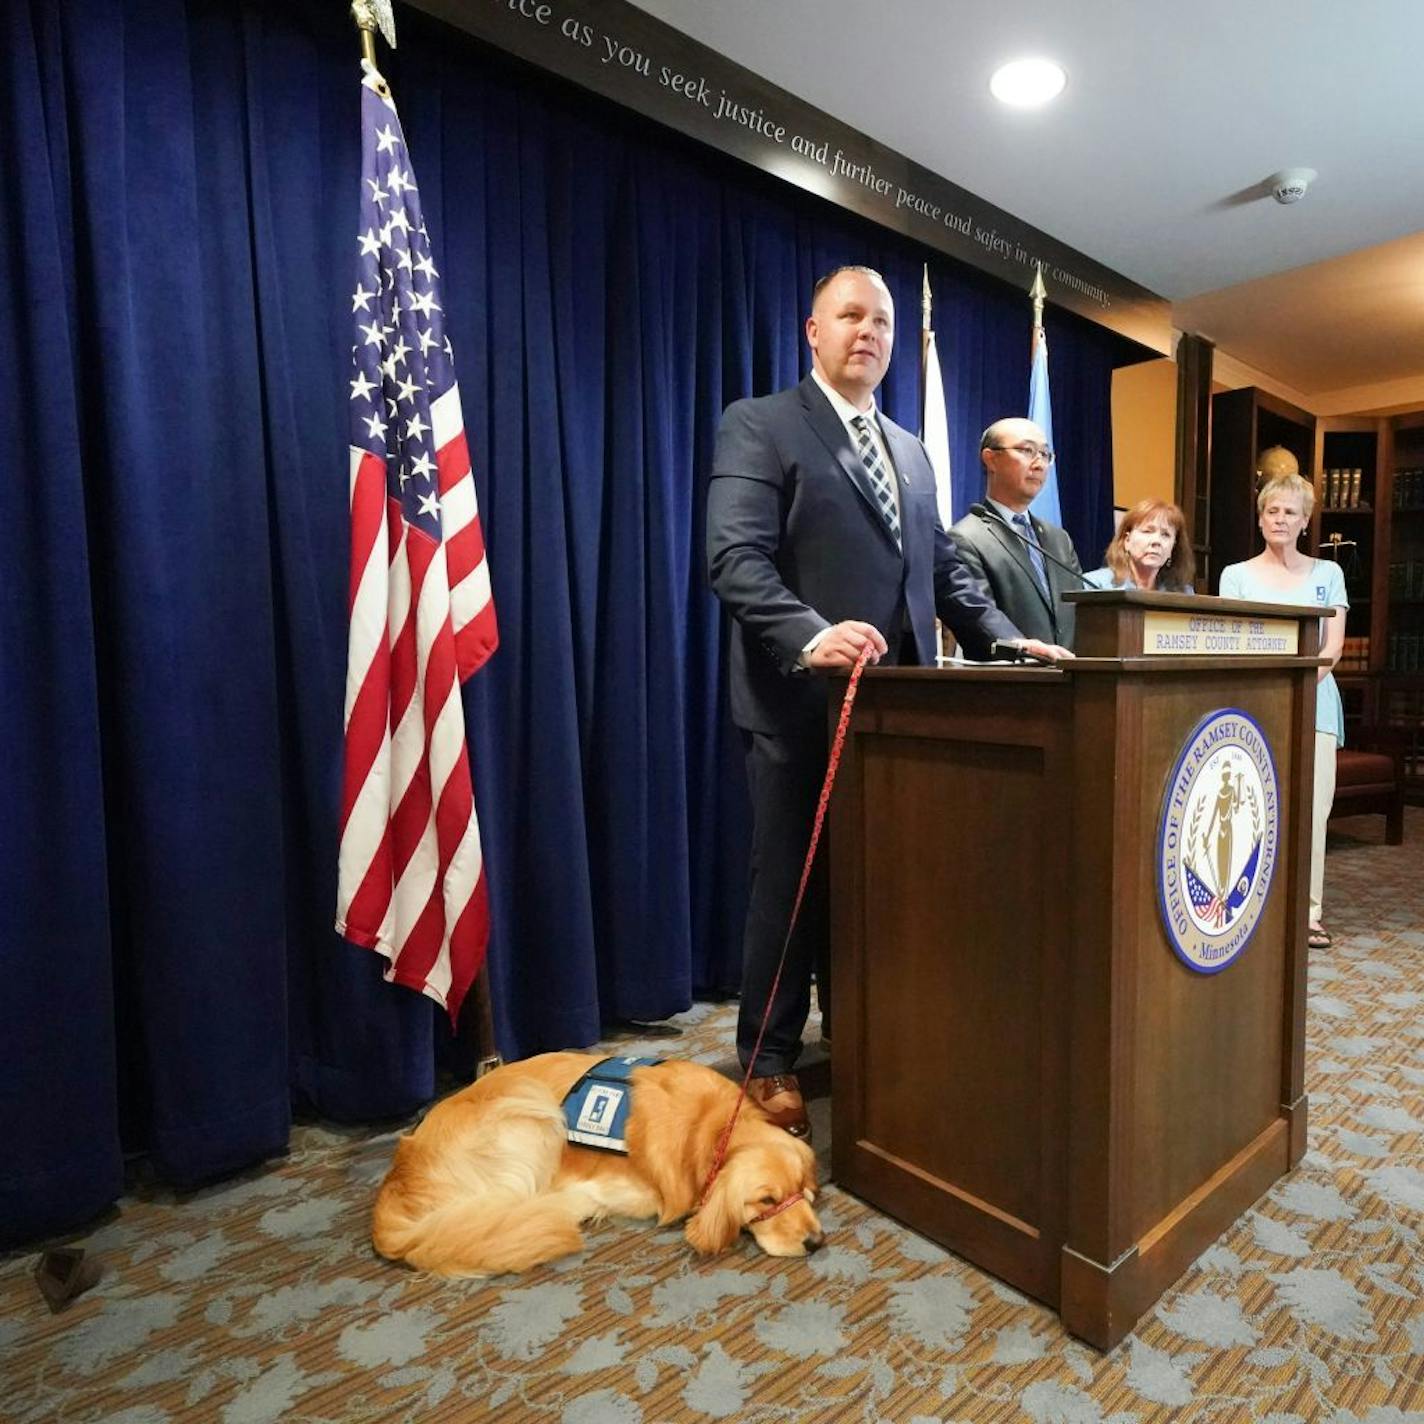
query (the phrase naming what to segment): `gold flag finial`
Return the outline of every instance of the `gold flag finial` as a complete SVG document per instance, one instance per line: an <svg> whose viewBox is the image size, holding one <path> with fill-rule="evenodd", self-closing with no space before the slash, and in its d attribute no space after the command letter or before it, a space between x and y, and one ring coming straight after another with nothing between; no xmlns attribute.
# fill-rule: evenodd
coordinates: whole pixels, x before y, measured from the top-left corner
<svg viewBox="0 0 1424 1424"><path fill-rule="evenodd" d="M1043 310L1046 297L1046 288L1043 280L1042 263L1035 263L1035 278L1030 290L1030 295L1033 301L1034 314L1033 318L1035 327L1041 327L1043 323Z"/></svg>
<svg viewBox="0 0 1424 1424"><path fill-rule="evenodd" d="M927 262L923 265L922 288L922 330L929 331L932 326L932 296Z"/></svg>
<svg viewBox="0 0 1424 1424"><path fill-rule="evenodd" d="M390 0L352 0L351 11L353 18L361 33L362 53L367 62L377 68L374 36L378 28L390 49L396 49L394 18Z"/></svg>

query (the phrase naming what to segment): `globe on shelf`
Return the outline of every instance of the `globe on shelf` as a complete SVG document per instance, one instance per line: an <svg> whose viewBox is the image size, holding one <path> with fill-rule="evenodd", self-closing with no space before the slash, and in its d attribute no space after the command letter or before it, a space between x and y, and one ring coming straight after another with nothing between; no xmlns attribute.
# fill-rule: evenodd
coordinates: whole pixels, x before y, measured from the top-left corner
<svg viewBox="0 0 1424 1424"><path fill-rule="evenodd" d="M1296 456L1289 450L1282 446L1277 445L1263 449L1258 457L1256 473L1260 482L1299 474L1299 464Z"/></svg>

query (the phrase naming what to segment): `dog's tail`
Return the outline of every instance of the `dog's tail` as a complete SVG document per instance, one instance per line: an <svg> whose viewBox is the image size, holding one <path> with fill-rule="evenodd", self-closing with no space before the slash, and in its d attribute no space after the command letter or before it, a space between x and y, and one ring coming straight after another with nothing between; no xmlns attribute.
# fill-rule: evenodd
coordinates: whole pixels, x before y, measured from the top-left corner
<svg viewBox="0 0 1424 1424"><path fill-rule="evenodd" d="M578 1205L564 1199L567 1194L559 1193L529 1201L490 1208L468 1203L449 1203L392 1234L384 1233L374 1242L383 1255L399 1256L417 1268L450 1277L474 1277L522 1271L580 1250L584 1244Z"/></svg>
<svg viewBox="0 0 1424 1424"><path fill-rule="evenodd" d="M582 1205L571 1192L547 1193L558 1167L565 1139L563 1114L553 1093L537 1083L520 1084L493 1101L450 1100L434 1109L417 1134L400 1139L392 1168L381 1188L373 1213L372 1240L379 1254L446 1276L476 1276L522 1270L580 1249L583 1239L579 1226Z"/></svg>

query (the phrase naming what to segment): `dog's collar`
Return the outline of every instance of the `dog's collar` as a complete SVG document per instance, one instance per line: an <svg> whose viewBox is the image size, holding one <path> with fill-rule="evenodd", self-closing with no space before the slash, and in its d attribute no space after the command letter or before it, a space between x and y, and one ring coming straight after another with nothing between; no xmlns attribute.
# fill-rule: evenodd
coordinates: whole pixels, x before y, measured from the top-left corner
<svg viewBox="0 0 1424 1424"><path fill-rule="evenodd" d="M773 1218L806 1198L804 1191L799 1190L784 1198L758 1215L752 1218L750 1224L758 1223Z"/></svg>

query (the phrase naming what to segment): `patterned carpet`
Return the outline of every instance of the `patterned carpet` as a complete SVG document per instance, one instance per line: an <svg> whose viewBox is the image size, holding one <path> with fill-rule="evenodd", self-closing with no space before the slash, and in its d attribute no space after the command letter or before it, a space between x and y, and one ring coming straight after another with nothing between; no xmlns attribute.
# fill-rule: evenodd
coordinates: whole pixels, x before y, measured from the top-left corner
<svg viewBox="0 0 1424 1424"><path fill-rule="evenodd" d="M31 1278L34 1254L0 1259L0 1419L143 1424L171 1421L531 1420L562 1424L653 1424L657 1421L1033 1421L1037 1424L1140 1424L1168 1420L1424 1424L1424 810L1409 810L1404 847L1384 847L1379 817L1340 823L1328 857L1327 910L1336 946L1312 962L1307 1084L1311 1097L1310 1149L1303 1164L1217 1242L1116 1351L1104 1357L1064 1335L1055 1315L830 1187L821 1198L831 1245L809 1261L771 1261L747 1241L722 1259L693 1259L676 1231L607 1224L581 1259L487 1284L434 1282L374 1258L366 1238L369 1204L390 1156L392 1137L311 1125L297 1132L289 1158L181 1200L154 1190L126 1198L112 1220L79 1241L104 1262L102 1282L58 1317L49 1315ZM650 1051L728 1065L732 1011L700 1005L682 1019L677 1042L619 1039L617 1052ZM828 1103L813 1104L820 1151L828 1142Z"/></svg>

